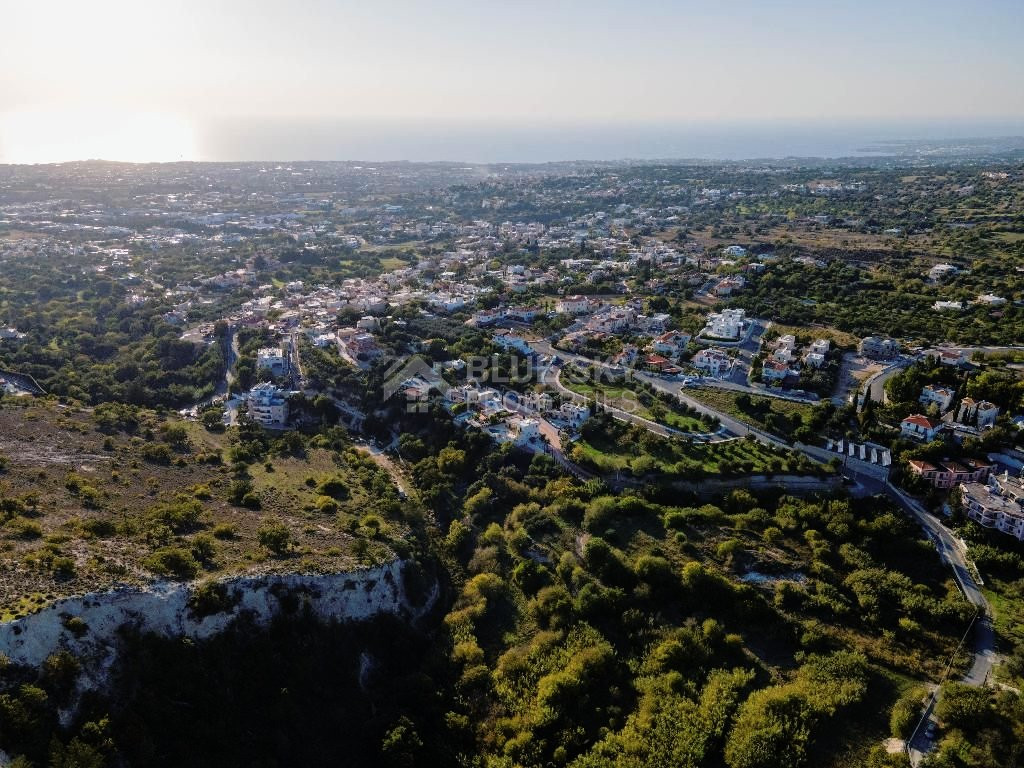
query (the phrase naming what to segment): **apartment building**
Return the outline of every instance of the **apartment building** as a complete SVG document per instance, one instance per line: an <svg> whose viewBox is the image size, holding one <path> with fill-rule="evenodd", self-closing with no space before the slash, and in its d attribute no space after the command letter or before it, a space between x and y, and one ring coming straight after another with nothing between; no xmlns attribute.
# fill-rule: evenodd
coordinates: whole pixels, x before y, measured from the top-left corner
<svg viewBox="0 0 1024 768"><path fill-rule="evenodd" d="M1005 475L991 475L987 484L969 482L960 484L959 489L966 516L984 527L998 530L1024 542L1024 481Z"/></svg>

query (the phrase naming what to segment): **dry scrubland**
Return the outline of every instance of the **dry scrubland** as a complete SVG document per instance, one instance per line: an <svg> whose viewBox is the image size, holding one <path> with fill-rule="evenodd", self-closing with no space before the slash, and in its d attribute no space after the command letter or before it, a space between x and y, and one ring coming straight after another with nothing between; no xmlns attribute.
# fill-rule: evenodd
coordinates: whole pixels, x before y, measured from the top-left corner
<svg viewBox="0 0 1024 768"><path fill-rule="evenodd" d="M343 570L392 557L407 531L398 494L386 473L342 438L318 438L282 456L272 447L244 470L230 463L232 447L225 433L209 432L199 425L145 411L131 432L102 430L92 409L67 408L46 401L5 401L0 411L0 586L0 612L4 621L27 613L58 597L111 588L120 584L143 585L157 578L193 579L248 573Z"/></svg>

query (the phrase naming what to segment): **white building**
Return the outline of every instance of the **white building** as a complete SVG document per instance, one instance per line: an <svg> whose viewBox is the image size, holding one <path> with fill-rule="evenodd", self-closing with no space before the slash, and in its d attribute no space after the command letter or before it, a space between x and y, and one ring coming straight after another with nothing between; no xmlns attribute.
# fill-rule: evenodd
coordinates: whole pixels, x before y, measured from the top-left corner
<svg viewBox="0 0 1024 768"><path fill-rule="evenodd" d="M954 265L943 263L934 266L930 269L928 275L931 280L936 281L941 280L949 276L957 274L958 270Z"/></svg>
<svg viewBox="0 0 1024 768"><path fill-rule="evenodd" d="M551 410L553 406L553 398L548 392L528 392L520 397L520 403L527 409L538 412Z"/></svg>
<svg viewBox="0 0 1024 768"><path fill-rule="evenodd" d="M778 338L776 342L776 349L786 349L792 351L796 348L797 344L796 337L791 334L786 334Z"/></svg>
<svg viewBox="0 0 1024 768"><path fill-rule="evenodd" d="M819 352L811 351L805 356L804 361L807 366L811 368L819 368L826 363L825 355Z"/></svg>
<svg viewBox="0 0 1024 768"><path fill-rule="evenodd" d="M517 446L524 446L530 443L538 441L541 435L540 428L540 422L536 419L520 417L509 419L508 423L509 431L513 438L514 442Z"/></svg>
<svg viewBox="0 0 1024 768"><path fill-rule="evenodd" d="M970 482L960 484L961 498L966 516L987 528L993 528L1024 542L1024 508L1021 503L1024 499L1024 483L1019 479L1006 475L991 475L988 484Z"/></svg>
<svg viewBox="0 0 1024 768"><path fill-rule="evenodd" d="M579 429L582 425L591 415L589 407L585 405L569 402L561 404L560 411L561 415L569 424L573 429Z"/></svg>
<svg viewBox="0 0 1024 768"><path fill-rule="evenodd" d="M922 390L919 400L920 404L926 406L933 404L937 405L940 411L944 413L951 407L955 394L953 390L932 385L926 385Z"/></svg>
<svg viewBox="0 0 1024 768"><path fill-rule="evenodd" d="M810 353L819 354L823 356L827 355L830 350L830 341L827 339L816 339L810 346Z"/></svg>
<svg viewBox="0 0 1024 768"><path fill-rule="evenodd" d="M742 332L746 321L744 309L726 309L719 313L713 313L708 316L707 323L703 331L703 335L722 339L738 339Z"/></svg>
<svg viewBox="0 0 1024 768"><path fill-rule="evenodd" d="M272 428L282 428L286 425L288 417L288 405L286 392L268 381L253 387L248 394L248 413L251 418L262 426Z"/></svg>
<svg viewBox="0 0 1024 768"><path fill-rule="evenodd" d="M762 378L766 381L783 381L793 373L789 366L785 362L781 362L777 360L767 360L763 363L762 370Z"/></svg>
<svg viewBox="0 0 1024 768"><path fill-rule="evenodd" d="M1001 306L1007 304L1007 299L993 294L983 294L976 299L976 303L991 306Z"/></svg>
<svg viewBox="0 0 1024 768"><path fill-rule="evenodd" d="M977 407L977 424L979 428L994 426L1000 411L999 407L994 404L987 401L981 401Z"/></svg>
<svg viewBox="0 0 1024 768"><path fill-rule="evenodd" d="M792 361L794 357L792 348L780 345L772 353L771 358L776 362L784 364L787 364Z"/></svg>
<svg viewBox="0 0 1024 768"><path fill-rule="evenodd" d="M519 352L524 355L529 355L532 351L528 343L523 338L511 333L495 333L492 338L495 343L507 350Z"/></svg>
<svg viewBox="0 0 1024 768"><path fill-rule="evenodd" d="M934 440L942 430L943 426L941 421L934 420L920 414L914 414L905 418L901 423L901 436L907 438L927 442Z"/></svg>
<svg viewBox="0 0 1024 768"><path fill-rule="evenodd" d="M694 357L692 361L693 366L705 373L714 377L719 377L731 370L733 362L732 358L724 351L713 347L700 350Z"/></svg>
<svg viewBox="0 0 1024 768"><path fill-rule="evenodd" d="M269 370L273 376L281 376L288 373L288 359L283 349L279 347L269 347L259 349L257 353L257 370Z"/></svg>
<svg viewBox="0 0 1024 768"><path fill-rule="evenodd" d="M380 329L380 322L378 318L371 316L363 316L356 324L357 329L369 332L378 332Z"/></svg>
<svg viewBox="0 0 1024 768"><path fill-rule="evenodd" d="M587 297L578 295L574 295L559 299L556 304L556 310L558 313L578 315L590 312L594 307L594 303Z"/></svg>
<svg viewBox="0 0 1024 768"><path fill-rule="evenodd" d="M658 337L652 344L652 351L658 354L673 358L684 352L691 339L691 335L680 331L669 331Z"/></svg>
<svg viewBox="0 0 1024 768"><path fill-rule="evenodd" d="M862 356L866 358L878 360L886 360L894 358L899 354L900 344L893 339L874 336L870 336L862 339L859 346L859 351Z"/></svg>

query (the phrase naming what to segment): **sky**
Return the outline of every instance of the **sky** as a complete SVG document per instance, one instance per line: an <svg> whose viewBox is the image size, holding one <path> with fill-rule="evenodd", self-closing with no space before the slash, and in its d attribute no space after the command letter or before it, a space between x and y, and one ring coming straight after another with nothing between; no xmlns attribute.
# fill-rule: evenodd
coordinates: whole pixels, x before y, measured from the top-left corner
<svg viewBox="0 0 1024 768"><path fill-rule="evenodd" d="M444 125L484 131L516 127L642 126L843 123L1024 123L1024 3L1019 0L834 0L830 2L794 0L313 0L90 0L0 0L4 35L0 50L0 161L62 160L94 151L114 159L214 159L203 155L228 153L232 135L245 139L245 128L288 125L292 134L303 125L405 126L443 133ZM302 152L293 134L280 151ZM259 150L274 151L273 139Z"/></svg>

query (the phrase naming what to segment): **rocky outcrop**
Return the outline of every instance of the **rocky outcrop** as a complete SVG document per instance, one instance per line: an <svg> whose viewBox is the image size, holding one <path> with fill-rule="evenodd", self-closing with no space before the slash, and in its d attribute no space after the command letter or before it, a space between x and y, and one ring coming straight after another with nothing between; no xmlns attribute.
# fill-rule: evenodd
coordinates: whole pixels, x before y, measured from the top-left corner
<svg viewBox="0 0 1024 768"><path fill-rule="evenodd" d="M246 615L259 625L265 625L276 616L304 608L323 620L358 621L387 613L413 620L426 613L438 597L437 583L420 601L408 594L403 576L404 562L398 560L373 568L340 574L295 574L237 578L218 582L225 599L215 612L202 616L195 611L196 586L161 582L146 589L131 588L62 599L31 615L0 625L0 652L15 664L36 667L57 650L68 650L83 663L79 690L101 687L118 654L118 632L123 626L168 637L208 638L225 630L234 619Z"/></svg>

